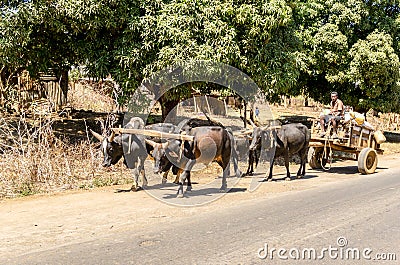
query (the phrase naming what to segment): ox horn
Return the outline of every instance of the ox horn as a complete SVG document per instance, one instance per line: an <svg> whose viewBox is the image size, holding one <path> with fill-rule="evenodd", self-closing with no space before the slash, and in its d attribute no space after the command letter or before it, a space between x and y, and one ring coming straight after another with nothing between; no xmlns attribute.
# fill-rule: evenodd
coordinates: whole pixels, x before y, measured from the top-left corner
<svg viewBox="0 0 400 265"><path fill-rule="evenodd" d="M273 130L277 129L281 129L281 125L273 125L275 126L270 126L269 129Z"/></svg>
<svg viewBox="0 0 400 265"><path fill-rule="evenodd" d="M168 141L164 143L162 143L162 146L161 144L162 149L166 149L168 147L169 143Z"/></svg>
<svg viewBox="0 0 400 265"><path fill-rule="evenodd" d="M250 123L253 128L257 127L254 122L250 119L247 121Z"/></svg>
<svg viewBox="0 0 400 265"><path fill-rule="evenodd" d="M104 137L96 132L90 129L90 131L94 137L100 141L103 141L104 139Z"/></svg>
<svg viewBox="0 0 400 265"><path fill-rule="evenodd" d="M253 130L248 130L242 133L244 135L252 134L253 132Z"/></svg>
<svg viewBox="0 0 400 265"><path fill-rule="evenodd" d="M274 125L272 126L265 126L260 129L265 130L269 129L267 130L274 130L279 129L282 127L279 125Z"/></svg>
<svg viewBox="0 0 400 265"><path fill-rule="evenodd" d="M145 139L145 142L153 147L155 147L157 143L151 140Z"/></svg>
<svg viewBox="0 0 400 265"><path fill-rule="evenodd" d="M113 130L111 134L108 138L108 141L111 142L113 141L115 136L115 132Z"/></svg>

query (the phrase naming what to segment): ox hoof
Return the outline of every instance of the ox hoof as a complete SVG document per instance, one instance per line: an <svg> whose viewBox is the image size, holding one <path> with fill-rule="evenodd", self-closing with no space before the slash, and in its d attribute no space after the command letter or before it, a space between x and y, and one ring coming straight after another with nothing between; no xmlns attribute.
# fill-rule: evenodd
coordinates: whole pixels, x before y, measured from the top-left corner
<svg viewBox="0 0 400 265"><path fill-rule="evenodd" d="M245 175L249 176L253 176L253 174L254 173L250 172Z"/></svg>
<svg viewBox="0 0 400 265"><path fill-rule="evenodd" d="M303 176L304 175L297 175L297 179L301 179Z"/></svg>
<svg viewBox="0 0 400 265"><path fill-rule="evenodd" d="M161 184L164 185L167 183L167 179L162 179L162 180Z"/></svg>
<svg viewBox="0 0 400 265"><path fill-rule="evenodd" d="M191 192L192 191L192 187L190 186L189 185L186 189L186 192Z"/></svg>
<svg viewBox="0 0 400 265"><path fill-rule="evenodd" d="M178 194L176 198L183 198L184 196L184 194Z"/></svg>
<svg viewBox="0 0 400 265"><path fill-rule="evenodd" d="M291 178L290 177L286 177L285 180L286 181L291 181Z"/></svg>
<svg viewBox="0 0 400 265"><path fill-rule="evenodd" d="M141 190L142 188L140 186L134 187L136 186L132 186L131 189L131 191L136 192Z"/></svg>

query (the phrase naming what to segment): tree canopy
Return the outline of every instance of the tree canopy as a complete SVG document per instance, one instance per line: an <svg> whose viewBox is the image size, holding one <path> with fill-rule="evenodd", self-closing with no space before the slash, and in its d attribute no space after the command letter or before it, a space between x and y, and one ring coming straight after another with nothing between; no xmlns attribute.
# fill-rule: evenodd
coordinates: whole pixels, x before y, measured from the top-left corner
<svg viewBox="0 0 400 265"><path fill-rule="evenodd" d="M303 60L299 84L312 98L325 102L329 101L328 93L335 90L339 92L346 103L365 110L369 108L384 111L400 111L400 102L398 96L400 91L399 74L399 33L400 11L399 1L372 1L368 0L332 1L311 0L311 1L298 1L294 17L298 28L297 32L303 46L301 50Z"/></svg>
<svg viewBox="0 0 400 265"><path fill-rule="evenodd" d="M42 0L26 1L2 1L0 23L0 64L10 69L26 68L34 75L49 68L66 69L77 65L84 66L89 76L104 78L110 74L121 88L119 97L121 101L126 101L143 79L168 66L200 60L210 60L231 65L249 75L266 94L271 101L278 100L280 95L298 95L302 93L322 102L329 101L329 91L338 91L345 103L364 109L373 108L378 110L400 112L400 77L399 73L400 33L400 10L399 1L345 0L263 0L259 1L239 0L141 0L137 1L97 0ZM165 102L178 100L191 92L187 86L176 89L164 97ZM222 89L212 84L190 84L202 91L207 88Z"/></svg>

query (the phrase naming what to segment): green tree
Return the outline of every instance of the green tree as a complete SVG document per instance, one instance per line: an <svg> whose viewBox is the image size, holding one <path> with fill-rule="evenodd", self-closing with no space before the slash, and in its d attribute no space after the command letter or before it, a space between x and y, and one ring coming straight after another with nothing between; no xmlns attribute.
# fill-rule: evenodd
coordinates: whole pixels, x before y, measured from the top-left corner
<svg viewBox="0 0 400 265"><path fill-rule="evenodd" d="M125 70L142 69L142 72L135 72L139 76L149 77L154 73L171 65L178 65L199 60L209 60L225 63L236 67L252 77L263 90L268 92L270 99L281 93L290 92L299 74L296 63L296 53L299 43L295 37L292 19L292 10L286 1L279 0L265 1L228 1L224 0L212 1L197 1L175 0L153 4L145 3L144 13L132 26L132 32L140 33L140 43L136 42L138 35L132 34L133 40L125 39L131 46L123 51L120 56ZM162 102L176 101L188 95L188 86L184 89L168 93L162 98ZM190 84L196 89L202 91L206 88L222 89L211 84ZM170 108L165 105L163 111L164 115Z"/></svg>
<svg viewBox="0 0 400 265"><path fill-rule="evenodd" d="M51 68L60 79L73 65L85 65L88 75L94 77L103 78L120 66L118 59L115 55L120 48L122 33L127 26L127 18L135 14L137 3L132 1L92 1L71 0L43 1L10 1L2 4L0 26L0 64L11 70L22 68L27 69L33 77L40 72L46 72ZM66 88L64 85L64 97L61 101L66 101Z"/></svg>
<svg viewBox="0 0 400 265"><path fill-rule="evenodd" d="M302 53L301 74L298 84L305 93L318 100L327 103L329 102L329 91L338 90L344 102L364 111L370 108L385 111L400 111L398 95L398 85L399 67L398 63L399 45L399 21L400 9L397 1L368 1L364 0L336 1L306 0L308 1L298 1L295 9L294 16L298 29L297 33L303 44Z"/></svg>

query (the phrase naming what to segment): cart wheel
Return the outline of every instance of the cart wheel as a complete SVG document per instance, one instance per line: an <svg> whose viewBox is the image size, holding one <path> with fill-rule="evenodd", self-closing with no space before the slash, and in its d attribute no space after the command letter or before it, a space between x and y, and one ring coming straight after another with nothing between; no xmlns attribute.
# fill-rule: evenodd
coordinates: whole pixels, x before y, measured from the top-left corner
<svg viewBox="0 0 400 265"><path fill-rule="evenodd" d="M358 157L358 169L360 173L365 174L370 174L374 173L377 167L378 159L377 157L377 153L374 149L370 148L366 148L362 149Z"/></svg>
<svg viewBox="0 0 400 265"><path fill-rule="evenodd" d="M319 160L317 152L318 148L310 147L308 151L308 162L311 168L313 169L317 169L321 168L320 158Z"/></svg>
<svg viewBox="0 0 400 265"><path fill-rule="evenodd" d="M318 169L322 168L321 162L322 159L323 148L319 147L310 147L308 151L308 162L311 168L314 169ZM326 164L326 161L322 161L323 162L325 162L324 165Z"/></svg>

